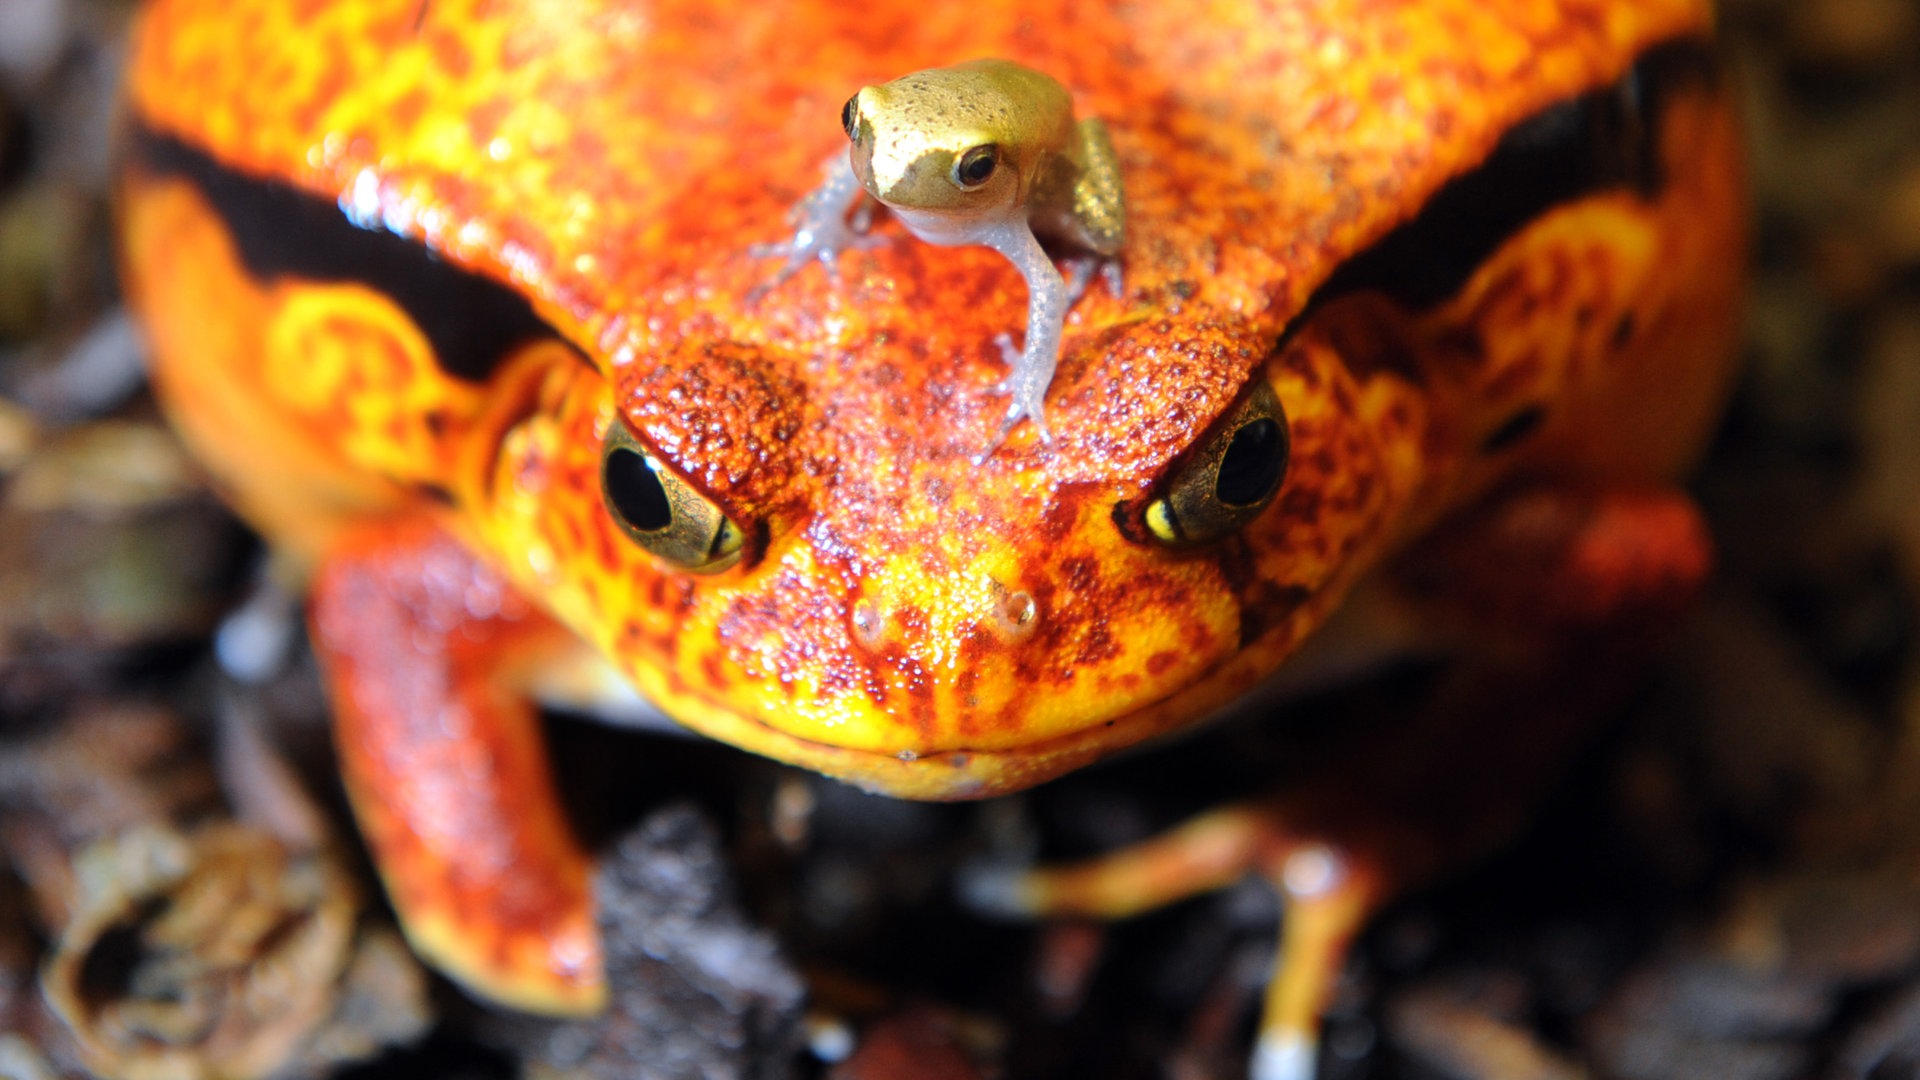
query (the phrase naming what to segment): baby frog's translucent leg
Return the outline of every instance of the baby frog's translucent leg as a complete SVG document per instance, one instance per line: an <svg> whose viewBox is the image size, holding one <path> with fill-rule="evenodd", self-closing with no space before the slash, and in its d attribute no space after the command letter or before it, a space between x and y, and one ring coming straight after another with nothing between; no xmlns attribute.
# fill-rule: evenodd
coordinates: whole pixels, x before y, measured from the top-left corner
<svg viewBox="0 0 1920 1080"><path fill-rule="evenodd" d="M835 274L835 259L842 250L873 247L881 241L864 233L871 220L871 209L863 205L855 210L850 224L849 208L863 193L846 152L840 151L828 159L823 168L824 182L795 206L788 219L795 225L794 235L787 241L755 245L748 252L755 258L784 257L786 261L771 279L753 289L748 298L752 303L816 258L831 276Z"/></svg>
<svg viewBox="0 0 1920 1080"><path fill-rule="evenodd" d="M1057 367L1065 315L1071 301L1068 285L1040 245L1024 219L1014 219L989 231L978 241L1006 256L1023 275L1029 290L1028 325L1023 348L1016 354L1007 335L995 339L1012 370L1009 376L990 391L1012 398L996 438L974 460L982 463L997 448L1022 417L1031 418L1044 442L1052 439L1044 418L1043 400Z"/></svg>

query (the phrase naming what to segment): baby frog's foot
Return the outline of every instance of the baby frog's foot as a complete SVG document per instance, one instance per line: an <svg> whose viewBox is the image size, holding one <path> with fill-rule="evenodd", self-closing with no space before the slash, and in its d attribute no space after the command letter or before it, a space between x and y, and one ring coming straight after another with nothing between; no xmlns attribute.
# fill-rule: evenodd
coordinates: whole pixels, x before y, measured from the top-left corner
<svg viewBox="0 0 1920 1080"><path fill-rule="evenodd" d="M989 444L971 460L977 465L984 463L1002 443L1022 418L1031 418L1042 442L1051 442L1051 435L1045 420L1043 400L1052 378L1055 357L1032 358L1015 346L1011 335L1003 332L995 336L995 343L1013 373L1006 379L990 388L987 393L1011 398L1000 428Z"/></svg>
<svg viewBox="0 0 1920 1080"><path fill-rule="evenodd" d="M1096 269L1107 285L1110 294L1116 299L1124 298L1124 284L1122 267L1119 259L1095 255L1075 256L1067 261L1066 288L1069 308L1078 302L1084 294Z"/></svg>
<svg viewBox="0 0 1920 1080"><path fill-rule="evenodd" d="M837 284L836 256L844 250L871 248L882 242L880 238L866 235L873 209L863 202L849 214L849 204L861 197L862 190L845 153L837 153L825 163L823 183L795 206L788 218L796 227L790 240L751 246L748 253L755 258L784 257L786 261L771 279L754 288L747 297L750 304L758 301L765 293L785 281L812 260L818 260Z"/></svg>

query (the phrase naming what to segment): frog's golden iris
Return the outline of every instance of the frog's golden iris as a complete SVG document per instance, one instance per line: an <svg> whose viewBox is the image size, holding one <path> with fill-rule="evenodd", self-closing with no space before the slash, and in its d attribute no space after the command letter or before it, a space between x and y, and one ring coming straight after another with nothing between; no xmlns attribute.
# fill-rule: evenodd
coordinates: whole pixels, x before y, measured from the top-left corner
<svg viewBox="0 0 1920 1080"><path fill-rule="evenodd" d="M741 555L745 534L719 506L653 459L622 422L610 424L603 459L601 486L607 510L630 539L672 567L698 573L714 573L733 565Z"/></svg>
<svg viewBox="0 0 1920 1080"><path fill-rule="evenodd" d="M1171 547L1189 547L1218 541L1251 523L1270 504L1280 489L1290 451L1284 408L1265 379L1256 381L1217 430L1174 470L1163 493L1148 503L1143 518L1152 537Z"/></svg>
<svg viewBox="0 0 1920 1080"><path fill-rule="evenodd" d="M982 186L993 176L998 160L998 149L992 144L970 147L955 160L951 175L954 185L964 190L971 191Z"/></svg>

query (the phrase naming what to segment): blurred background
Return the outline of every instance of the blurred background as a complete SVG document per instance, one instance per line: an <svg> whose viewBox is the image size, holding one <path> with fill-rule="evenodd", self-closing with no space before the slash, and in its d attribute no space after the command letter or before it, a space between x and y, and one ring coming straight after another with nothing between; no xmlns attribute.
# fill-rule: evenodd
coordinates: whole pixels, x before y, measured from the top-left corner
<svg viewBox="0 0 1920 1080"><path fill-rule="evenodd" d="M615 732L557 717L551 732L581 826L609 851L602 886L619 989L612 1016L594 1025L541 1023L486 1011L417 967L400 944L342 813L310 658L248 686L218 673L210 635L251 590L261 556L156 416L114 280L109 191L115 83L132 5L114 0L0 0L0 1077L28 1080L102 1073L133 1077L778 1077L1239 1077L1273 947L1274 899L1252 884L1124 924L1029 927L984 923L952 901L955 868L986 853L1083 854L1147 835L1285 757L1290 735L1247 723L993 804L937 808L883 801L713 745ZM1920 1079L1920 246L1920 1L1736 0L1722 5L1725 44L1750 129L1756 210L1745 372L1722 431L1693 482L1723 546L1717 582L1635 698L1512 849L1392 908L1357 948L1329 1022L1323 1077ZM1388 680L1309 703L1307 727L1392 706L1405 690Z"/></svg>

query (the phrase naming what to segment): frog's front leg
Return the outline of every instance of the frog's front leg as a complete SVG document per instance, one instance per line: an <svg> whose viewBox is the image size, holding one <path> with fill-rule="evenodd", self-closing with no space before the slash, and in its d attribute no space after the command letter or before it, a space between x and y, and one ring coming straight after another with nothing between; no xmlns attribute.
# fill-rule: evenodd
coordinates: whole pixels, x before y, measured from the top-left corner
<svg viewBox="0 0 1920 1080"><path fill-rule="evenodd" d="M1104 123L1097 118L1086 118L1078 123L1076 130L1081 165L1073 186L1072 213L1076 245L1106 260L1116 257L1124 244L1125 220L1125 200L1118 159Z"/></svg>
<svg viewBox="0 0 1920 1080"><path fill-rule="evenodd" d="M408 938L420 954L488 998L532 1012L585 1015L604 1006L605 985L590 892L588 860L566 824L548 765L538 721L525 689L546 661L575 647L570 635L517 594L510 585L436 525L405 520L350 533L331 551L314 583L311 600L313 643L327 675L336 716L336 741L350 801Z"/></svg>
<svg viewBox="0 0 1920 1080"><path fill-rule="evenodd" d="M1029 297L1027 329L1023 346L1017 352L1004 334L995 340L1012 373L990 391L1012 398L997 435L974 461L983 462L1022 418L1031 418L1043 441L1052 440L1045 421L1043 401L1057 367L1066 314L1072 299L1070 288L1023 218L1011 220L988 231L977 241L997 251L1010 260L1026 281Z"/></svg>
<svg viewBox="0 0 1920 1080"><path fill-rule="evenodd" d="M1123 917L1257 875L1272 883L1285 902L1280 948L1249 1076L1254 1080L1308 1080L1314 1073L1318 1022L1352 938L1382 903L1459 862L1483 854L1513 834L1622 691L1656 633L1695 596L1710 564L1710 543L1696 509L1678 492L1539 490L1514 494L1473 518L1441 532L1400 574L1402 596L1439 623L1443 638L1465 634L1481 646L1455 663L1416 718L1315 765L1314 781L1276 796L1208 814L1155 840L1076 866L1022 873L988 872L967 883L976 907L1033 916Z"/></svg>
<svg viewBox="0 0 1920 1080"><path fill-rule="evenodd" d="M872 247L880 240L865 234L871 219L871 208L863 204L856 210L854 204L864 193L846 152L836 152L823 166L824 182L795 206L790 216L796 230L788 241L753 246L748 253L757 258L783 256L786 260L776 275L753 290L748 299L755 300L817 258L829 274L835 273L835 259L844 250Z"/></svg>

